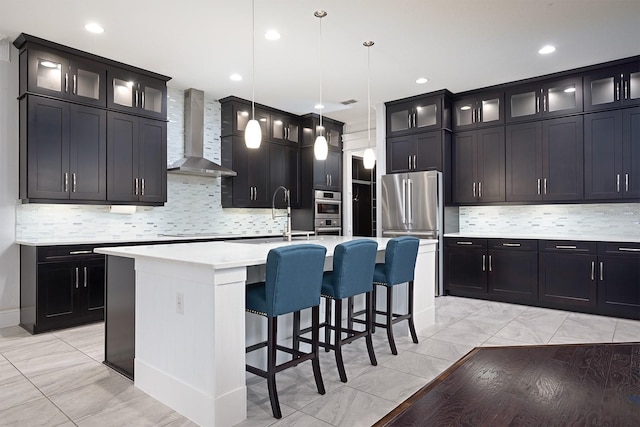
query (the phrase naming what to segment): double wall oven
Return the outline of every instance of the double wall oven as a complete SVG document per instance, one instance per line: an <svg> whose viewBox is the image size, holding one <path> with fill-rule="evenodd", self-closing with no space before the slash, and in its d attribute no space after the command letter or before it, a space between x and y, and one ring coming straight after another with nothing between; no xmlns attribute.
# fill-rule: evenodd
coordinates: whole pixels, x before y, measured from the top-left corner
<svg viewBox="0 0 640 427"><path fill-rule="evenodd" d="M341 193L339 192L316 190L314 193L314 230L316 235L342 235L342 227L341 223L342 215L342 206Z"/></svg>

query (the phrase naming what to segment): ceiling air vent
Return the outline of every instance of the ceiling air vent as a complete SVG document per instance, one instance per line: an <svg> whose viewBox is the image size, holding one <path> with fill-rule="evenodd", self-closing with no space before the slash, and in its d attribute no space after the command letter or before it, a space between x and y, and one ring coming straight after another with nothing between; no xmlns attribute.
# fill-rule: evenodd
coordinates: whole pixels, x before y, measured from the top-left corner
<svg viewBox="0 0 640 427"><path fill-rule="evenodd" d="M355 103L359 102L358 101L354 99L350 99L348 100L342 101L341 104L345 105L349 105Z"/></svg>

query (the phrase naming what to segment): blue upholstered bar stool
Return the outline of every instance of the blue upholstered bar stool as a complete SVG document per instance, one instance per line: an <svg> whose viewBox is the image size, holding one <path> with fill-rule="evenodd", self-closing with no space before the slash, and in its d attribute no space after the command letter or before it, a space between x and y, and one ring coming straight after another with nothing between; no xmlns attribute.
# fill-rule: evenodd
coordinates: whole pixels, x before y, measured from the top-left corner
<svg viewBox="0 0 640 427"><path fill-rule="evenodd" d="M306 360L311 360L317 389L320 394L326 394L320 370L319 357L319 312L320 298L326 249L318 245L305 244L281 247L270 250L267 258L265 282L248 285L246 291L246 311L268 317L268 334L267 341L247 347L247 353L267 346L267 371L246 364L246 371L267 379L268 390L273 414L275 418L282 418L276 387L275 374L285 369L293 367ZM303 353L297 349L285 347L277 344L277 317L289 313L297 313L306 308L312 308L311 352ZM279 365L276 364L276 354L277 350L289 353L292 359Z"/></svg>
<svg viewBox="0 0 640 427"><path fill-rule="evenodd" d="M413 318L413 308L414 274L419 242L419 238L408 236L402 236L390 240L387 244L385 252L385 262L376 264L373 279L374 285L385 286L387 290L386 311L374 309L375 314L385 315L385 323L374 322L374 327L381 327L387 329L387 335L392 354L397 355L397 350L393 334L393 325L404 320L408 321L410 332L414 343L418 343ZM392 312L393 302L393 286L408 282L408 310L406 314L397 314ZM374 305L376 300L376 286L374 286Z"/></svg>
<svg viewBox="0 0 640 427"><path fill-rule="evenodd" d="M325 323L320 326L325 328L325 341L319 345L328 351L334 350L337 367L341 381L346 383L347 379L342 356L342 346L358 338L365 337L368 352L371 364L375 366L377 363L372 343L373 303L373 276L377 247L377 241L362 239L343 243L336 246L333 257L333 270L324 273L322 288L322 296L326 300L325 316ZM342 324L342 300L365 293L365 327L363 331L354 331L350 318L346 329ZM333 322L331 318L331 304L332 300L335 307ZM333 344L331 344L331 331L334 332Z"/></svg>

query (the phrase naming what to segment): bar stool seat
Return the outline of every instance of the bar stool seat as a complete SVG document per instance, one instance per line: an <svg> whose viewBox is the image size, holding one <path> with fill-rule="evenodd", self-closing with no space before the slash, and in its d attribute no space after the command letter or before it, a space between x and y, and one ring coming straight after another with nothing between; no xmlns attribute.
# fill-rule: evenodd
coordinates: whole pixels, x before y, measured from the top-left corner
<svg viewBox="0 0 640 427"><path fill-rule="evenodd" d="M304 244L281 247L270 250L267 258L265 281L246 286L246 311L267 317L268 329L267 340L245 348L247 353L267 347L267 369L265 370L246 364L246 371L267 379L267 383L272 411L275 418L282 418L276 386L275 374L289 368L296 366L304 361L311 360L317 389L320 394L326 394L320 370L319 357L319 315L320 295L326 251L324 247L317 245ZM277 325L279 316L290 313L299 315L301 310L312 308L311 351L307 353L277 344ZM291 360L276 365L276 356L277 350L291 354ZM294 342L296 338L294 329Z"/></svg>

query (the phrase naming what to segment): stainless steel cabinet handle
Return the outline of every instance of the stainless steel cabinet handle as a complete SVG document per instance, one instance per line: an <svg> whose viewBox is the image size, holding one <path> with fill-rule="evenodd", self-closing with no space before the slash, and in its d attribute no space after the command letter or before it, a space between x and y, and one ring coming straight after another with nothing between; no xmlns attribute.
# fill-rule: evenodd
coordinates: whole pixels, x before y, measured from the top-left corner
<svg viewBox="0 0 640 427"><path fill-rule="evenodd" d="M539 113L540 111L540 98L536 96L536 113Z"/></svg>
<svg viewBox="0 0 640 427"><path fill-rule="evenodd" d="M576 249L577 247L578 246L572 245L555 245L556 249Z"/></svg>
<svg viewBox="0 0 640 427"><path fill-rule="evenodd" d="M631 248L619 247L618 249L619 251L628 252L640 252L640 248Z"/></svg>
<svg viewBox="0 0 640 427"><path fill-rule="evenodd" d="M594 280L595 268L595 261L592 261L591 264L591 278L592 282Z"/></svg>
<svg viewBox="0 0 640 427"><path fill-rule="evenodd" d="M629 192L629 174L627 173L625 173L625 192Z"/></svg>
<svg viewBox="0 0 640 427"><path fill-rule="evenodd" d="M414 154L413 157L413 168L414 170L417 169L416 165L417 155Z"/></svg>
<svg viewBox="0 0 640 427"><path fill-rule="evenodd" d="M482 270L483 272L486 271L486 255L482 255Z"/></svg>
<svg viewBox="0 0 640 427"><path fill-rule="evenodd" d="M503 243L502 246L509 247L519 247L522 245L519 243Z"/></svg>
<svg viewBox="0 0 640 427"><path fill-rule="evenodd" d="M135 195L138 195L139 193L139 179L137 178L135 178Z"/></svg>
<svg viewBox="0 0 640 427"><path fill-rule="evenodd" d="M492 272L492 255L489 255L489 272Z"/></svg>
<svg viewBox="0 0 640 427"><path fill-rule="evenodd" d="M65 73L64 84L65 88L64 90L66 94L68 91L68 73Z"/></svg>
<svg viewBox="0 0 640 427"><path fill-rule="evenodd" d="M603 281L603 263L601 260L599 264L600 270L600 281Z"/></svg>
<svg viewBox="0 0 640 427"><path fill-rule="evenodd" d="M72 192L76 192L77 184L76 177L76 173L72 173Z"/></svg>
<svg viewBox="0 0 640 427"><path fill-rule="evenodd" d="M80 250L76 251L70 251L69 253L70 255L85 254L90 254L93 252L90 250Z"/></svg>
<svg viewBox="0 0 640 427"><path fill-rule="evenodd" d="M473 198L476 198L476 182L473 182L472 187L472 192Z"/></svg>
<svg viewBox="0 0 640 427"><path fill-rule="evenodd" d="M137 108L139 105L139 92L136 88L135 93L135 107Z"/></svg>
<svg viewBox="0 0 640 427"><path fill-rule="evenodd" d="M258 186L254 187L255 191L255 195L254 200L257 200L257 187Z"/></svg>
<svg viewBox="0 0 640 427"><path fill-rule="evenodd" d="M629 99L629 95L628 91L629 83L628 81L625 81L624 86L624 99Z"/></svg>
<svg viewBox="0 0 640 427"><path fill-rule="evenodd" d="M482 184L480 180L478 183L478 198L482 198Z"/></svg>
<svg viewBox="0 0 640 427"><path fill-rule="evenodd" d="M617 192L620 192L620 174L617 174L616 177L616 186Z"/></svg>
<svg viewBox="0 0 640 427"><path fill-rule="evenodd" d="M615 88L616 94L616 101L619 101L620 99L620 83L616 83L616 90Z"/></svg>
<svg viewBox="0 0 640 427"><path fill-rule="evenodd" d="M459 245L472 245L473 243L474 242L466 241L457 241L456 244Z"/></svg>
<svg viewBox="0 0 640 427"><path fill-rule="evenodd" d="M64 173L64 192L68 192L68 173Z"/></svg>
<svg viewBox="0 0 640 427"><path fill-rule="evenodd" d="M79 285L79 267L76 267L75 270L75 288L78 289Z"/></svg>
<svg viewBox="0 0 640 427"><path fill-rule="evenodd" d="M83 269L84 276L83 281L84 288L88 287L87 286L87 278L88 274L86 265Z"/></svg>
<svg viewBox="0 0 640 427"><path fill-rule="evenodd" d="M145 180L143 177L141 180L141 195L144 195L145 193Z"/></svg>
<svg viewBox="0 0 640 427"><path fill-rule="evenodd" d="M540 195L541 193L541 180L539 177L537 180L537 194Z"/></svg>
<svg viewBox="0 0 640 427"><path fill-rule="evenodd" d="M543 112L546 112L547 110L547 98L546 93L543 97Z"/></svg>
<svg viewBox="0 0 640 427"><path fill-rule="evenodd" d="M77 77L74 73L73 78L73 94L76 95L77 93Z"/></svg>
<svg viewBox="0 0 640 427"><path fill-rule="evenodd" d="M413 115L413 126L414 128L417 127L417 113L414 112Z"/></svg>
<svg viewBox="0 0 640 427"><path fill-rule="evenodd" d="M547 195L547 178L544 178L544 195Z"/></svg>
<svg viewBox="0 0 640 427"><path fill-rule="evenodd" d="M411 157L409 154L408 159L408 169L411 170Z"/></svg>

